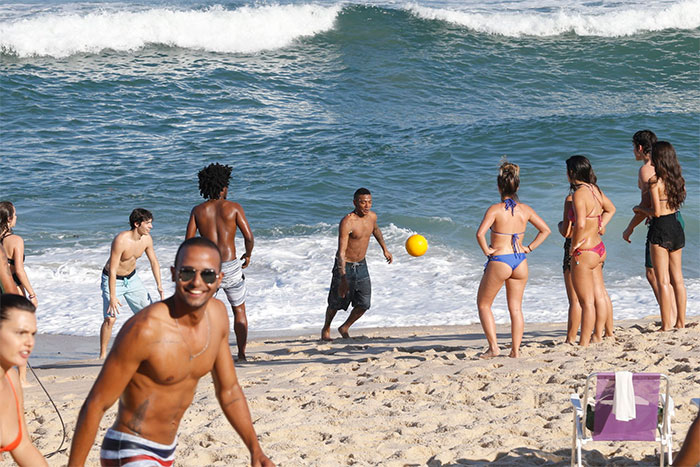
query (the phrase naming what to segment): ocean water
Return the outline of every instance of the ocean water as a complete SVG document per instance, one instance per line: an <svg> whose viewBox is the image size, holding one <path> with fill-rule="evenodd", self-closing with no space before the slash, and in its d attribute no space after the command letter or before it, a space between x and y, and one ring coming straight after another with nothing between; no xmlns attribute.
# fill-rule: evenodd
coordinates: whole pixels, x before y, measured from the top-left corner
<svg viewBox="0 0 700 467"><path fill-rule="evenodd" d="M618 320L657 314L655 299L643 275L644 225L638 227L629 245L620 236L640 198L631 135L647 127L674 144L682 164L688 196L683 212L686 223L684 266L690 315L700 315L700 58L700 1L484 0L215 2L201 1L23 1L0 4L0 198L14 201L20 217L15 231L26 239L27 271L39 297L39 332L97 336L102 318L99 279L113 236L127 228L130 210L142 206L155 213L153 236L167 291L172 291L168 268L183 237L190 209L200 201L196 173L207 164L218 161L235 167L229 196L243 205L257 241L248 271L248 320L252 333L321 329L340 219L352 209L352 192L361 185L371 189L380 226L396 262L387 266L374 239L367 256L373 281L373 307L355 327L478 323L475 301L484 261L474 235L486 208L499 200L495 180L501 157L521 165L521 200L533 206L554 231L541 248L529 256L530 277L523 304L526 322L566 321L567 304L561 272L562 239L556 231L567 189L564 160L574 153L591 158L601 187L618 207L604 239L609 253L604 274ZM431 244L426 256L412 259L402 248L407 236L421 232ZM136 266L153 294L156 286L145 258ZM503 293L493 307L498 322L509 321ZM132 313L125 307L116 327Z"/></svg>

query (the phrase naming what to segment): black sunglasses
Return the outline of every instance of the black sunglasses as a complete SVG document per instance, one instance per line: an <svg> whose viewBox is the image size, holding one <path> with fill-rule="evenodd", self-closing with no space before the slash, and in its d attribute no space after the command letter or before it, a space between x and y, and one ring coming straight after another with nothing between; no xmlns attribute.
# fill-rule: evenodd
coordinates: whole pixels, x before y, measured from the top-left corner
<svg viewBox="0 0 700 467"><path fill-rule="evenodd" d="M198 270L194 268L185 266L179 269L178 273L178 280L182 282L188 282L193 280L199 270L200 276L203 282L207 284L211 284L215 282L220 274L213 269L208 269Z"/></svg>

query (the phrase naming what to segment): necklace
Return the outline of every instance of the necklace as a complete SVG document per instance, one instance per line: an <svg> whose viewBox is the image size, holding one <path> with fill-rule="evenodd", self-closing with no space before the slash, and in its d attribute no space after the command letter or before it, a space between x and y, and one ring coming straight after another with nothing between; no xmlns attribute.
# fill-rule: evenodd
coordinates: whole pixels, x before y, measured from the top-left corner
<svg viewBox="0 0 700 467"><path fill-rule="evenodd" d="M187 348L190 355L190 361L199 356L203 354L207 349L209 345L210 341L210 325L207 311L205 310L205 315L207 322L207 339L206 343L202 349L197 353L193 355L191 351L190 346L188 345L180 328L177 319L174 319L179 332L181 337Z"/></svg>

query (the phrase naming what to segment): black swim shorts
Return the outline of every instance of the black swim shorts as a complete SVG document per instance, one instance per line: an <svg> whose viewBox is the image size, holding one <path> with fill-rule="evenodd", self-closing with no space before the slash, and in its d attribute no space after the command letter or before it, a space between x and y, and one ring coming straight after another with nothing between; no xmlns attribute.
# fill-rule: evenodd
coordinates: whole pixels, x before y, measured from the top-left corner
<svg viewBox="0 0 700 467"><path fill-rule="evenodd" d="M369 309L371 305L371 283L367 266L365 259L359 262L346 262L346 275L349 289L345 297L340 297L338 292L341 278L337 268L334 264L332 279L328 297L328 307L334 310L346 310L351 302L354 307L361 308L365 310Z"/></svg>
<svg viewBox="0 0 700 467"><path fill-rule="evenodd" d="M685 239L684 230L676 214L676 213L653 218L650 223L647 238L649 243L658 245L672 252L685 247Z"/></svg>

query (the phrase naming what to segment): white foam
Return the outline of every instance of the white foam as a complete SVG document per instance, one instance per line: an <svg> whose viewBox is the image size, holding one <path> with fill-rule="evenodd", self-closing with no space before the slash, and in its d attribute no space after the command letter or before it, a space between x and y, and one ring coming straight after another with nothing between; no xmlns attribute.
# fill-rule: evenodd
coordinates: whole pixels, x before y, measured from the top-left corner
<svg viewBox="0 0 700 467"><path fill-rule="evenodd" d="M593 11L570 4L548 11L522 9L518 11L499 9L468 11L456 7L442 8L435 8L414 4L407 6L408 10L420 18L445 21L463 26L478 32L514 37L527 36L554 36L572 32L580 36L598 36L611 37L628 36L644 32L660 31L670 29L686 29L691 30L700 27L700 0L688 0L669 5L644 6L626 5L620 8Z"/></svg>
<svg viewBox="0 0 700 467"><path fill-rule="evenodd" d="M476 296L483 269L484 258L476 253L471 242L466 251L445 246L429 237L429 251L423 257L411 258L404 249L405 240L415 232L391 225L382 229L387 244L394 257L394 264L387 265L375 240L371 240L367 256L372 282L372 307L357 324L358 328L378 326L461 325L479 322L476 306ZM250 329L259 332L281 330L318 329L322 326L337 240L335 227L319 226L307 228L310 233L296 236L257 237L251 265L245 271L249 293L246 305ZM60 248L27 257L27 270L39 298L38 321L39 332L91 336L98 335L102 317L100 275L110 247L107 241L100 249ZM560 268L545 255L534 254L529 258L530 276L523 302L525 322L565 322L567 318L567 302ZM644 276L636 276L607 281L616 319L633 319L658 314L658 307ZM178 240L158 240L156 245L166 297L173 293L169 269L174 257ZM695 304L700 303L700 278L686 278L689 316L700 313ZM503 289L494 303L493 310L497 323L509 323L509 318ZM155 283L146 258L137 262L137 271L154 297ZM132 314L126 305L115 325L115 333ZM341 311L336 319L338 326L347 314Z"/></svg>
<svg viewBox="0 0 700 467"><path fill-rule="evenodd" d="M158 44L216 52L237 53L249 53L289 46L296 39L317 34L332 29L341 6L304 5L277 5L246 7L230 10L217 6L204 10L180 10L157 8L140 11L97 11L76 13L54 12L27 16L17 19L0 22L0 50L22 57L39 56L65 57L77 53L98 53L107 49L119 51L133 51L151 44Z"/></svg>

